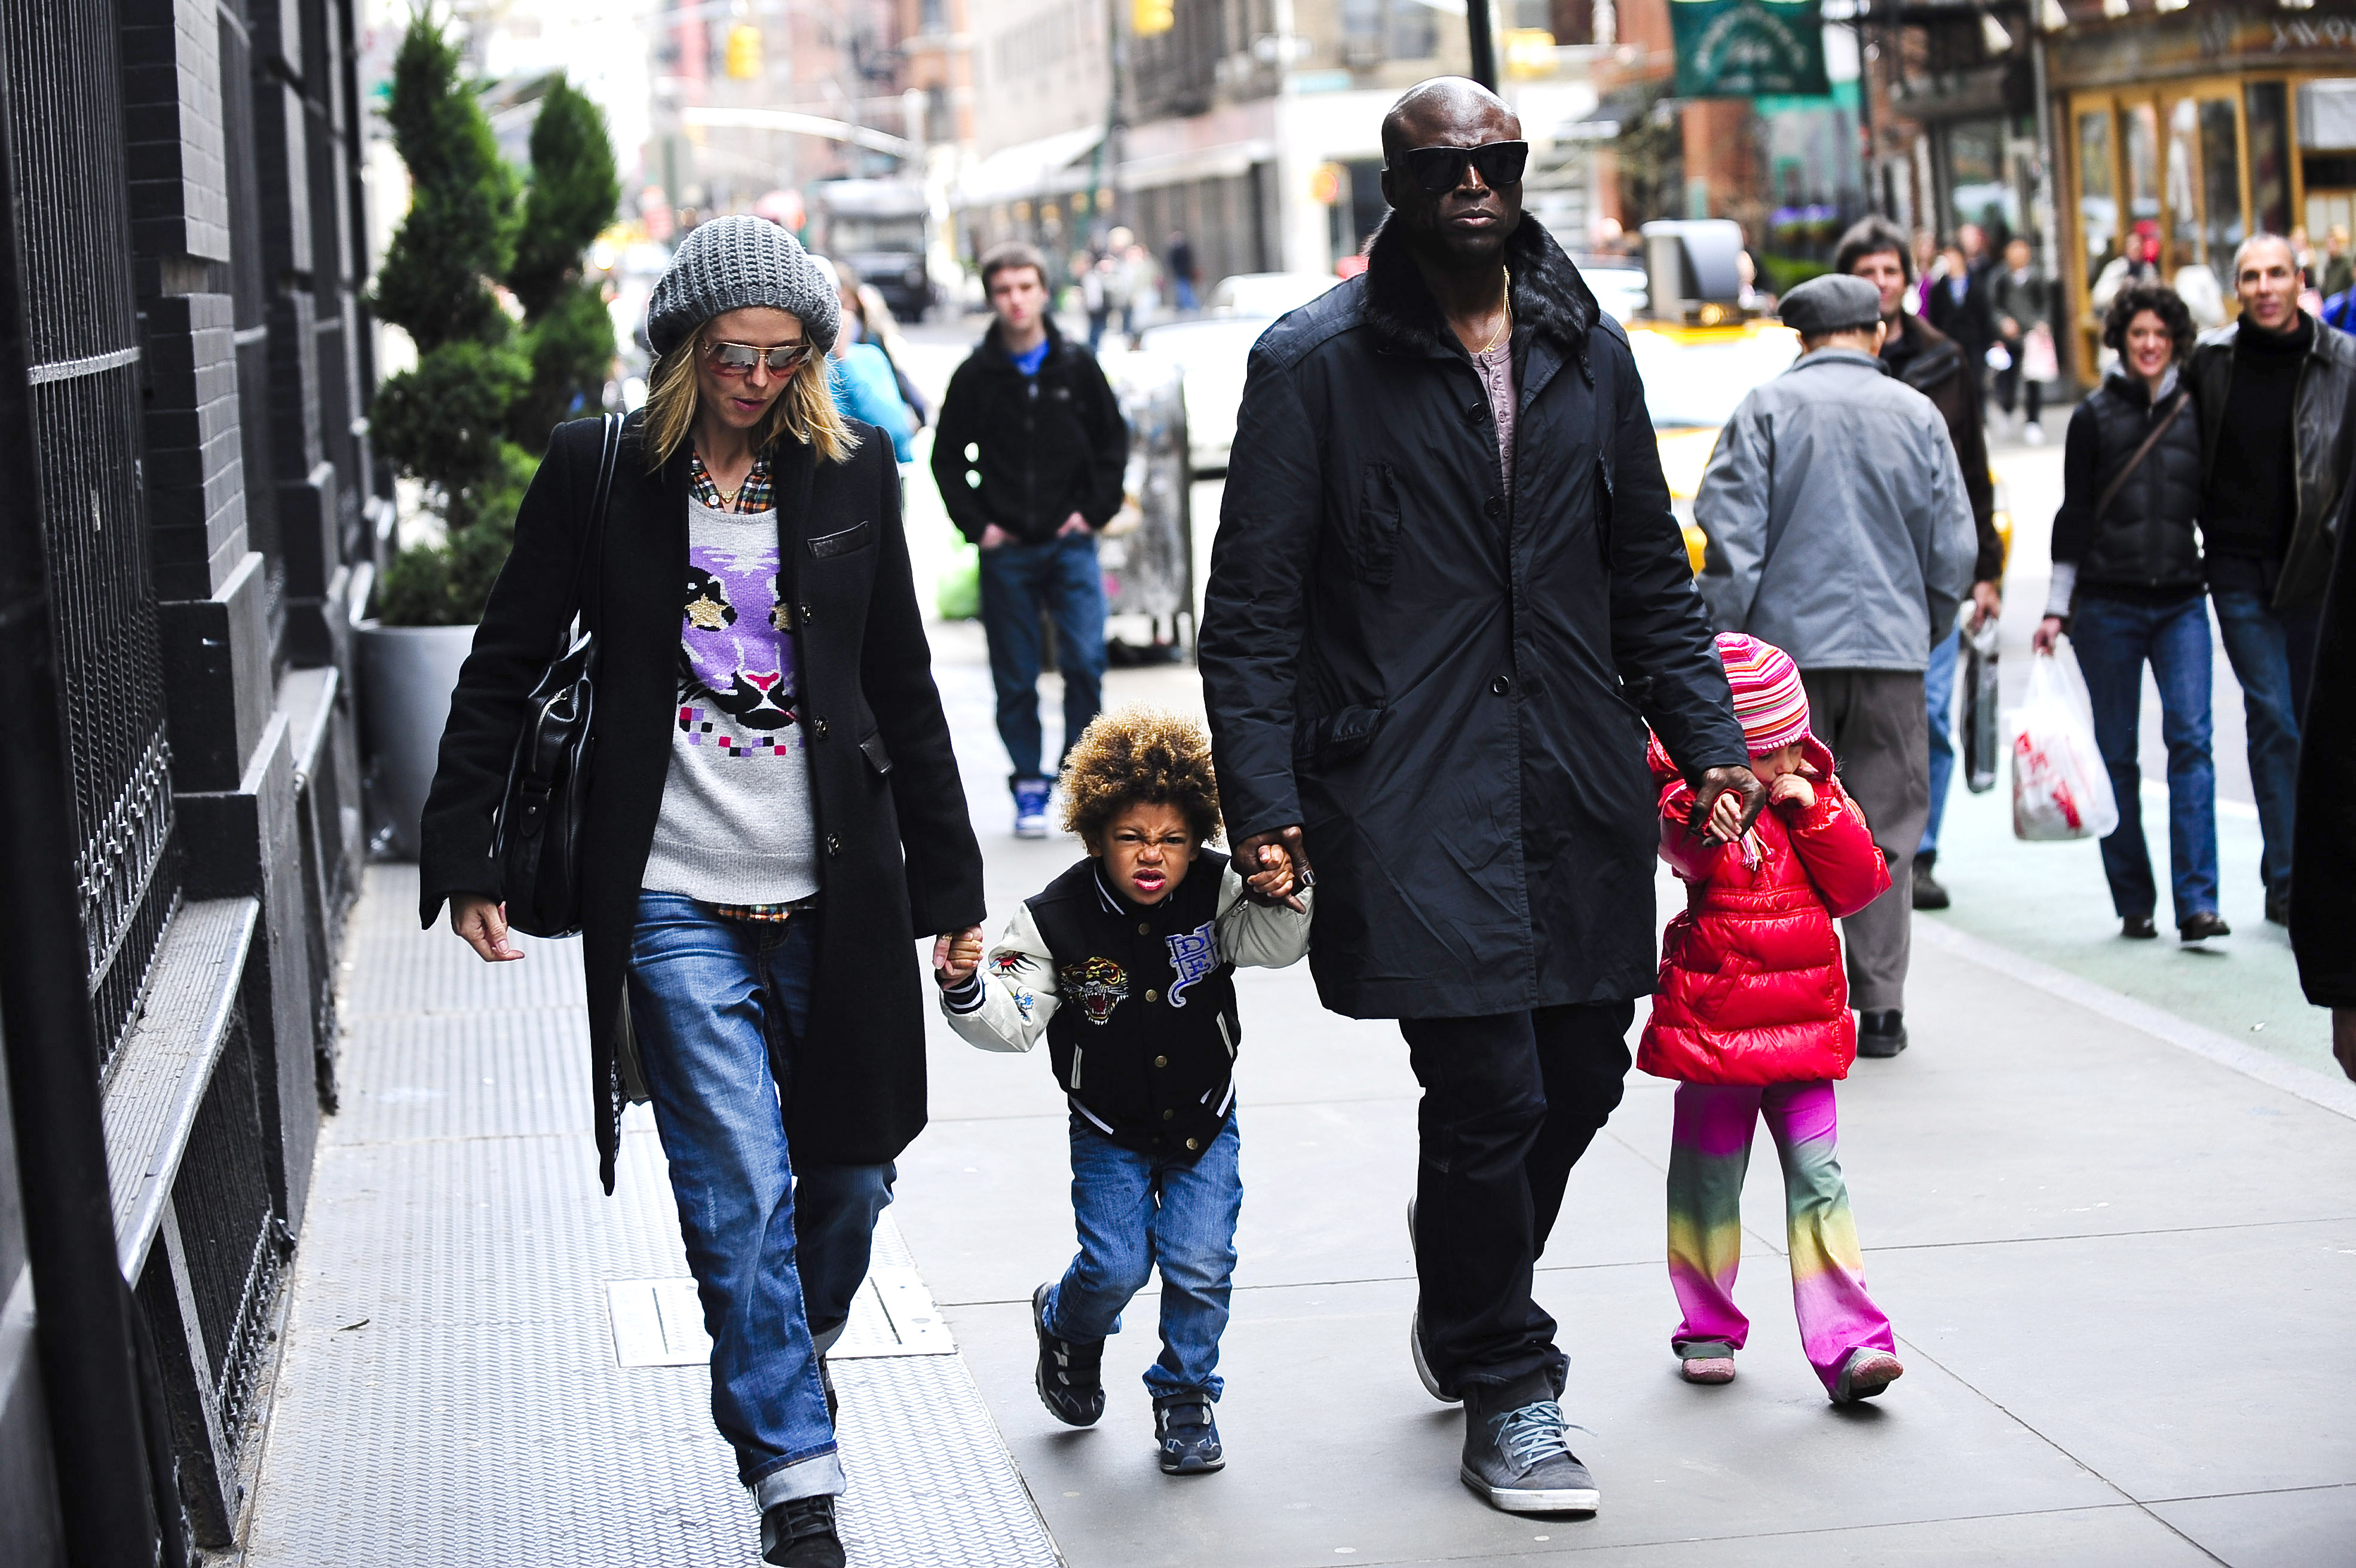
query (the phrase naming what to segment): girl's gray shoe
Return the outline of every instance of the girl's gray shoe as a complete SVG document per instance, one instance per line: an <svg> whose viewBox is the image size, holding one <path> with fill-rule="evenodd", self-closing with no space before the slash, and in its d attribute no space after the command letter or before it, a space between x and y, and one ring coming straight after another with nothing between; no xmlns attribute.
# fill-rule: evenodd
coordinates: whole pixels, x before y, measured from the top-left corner
<svg viewBox="0 0 2356 1568"><path fill-rule="evenodd" d="M1589 1471L1567 1445L1569 1424L1542 1374L1503 1388L1478 1385L1469 1390L1465 1402L1467 1427L1460 1475L1465 1484L1500 1510L1519 1513L1595 1512L1599 1506L1599 1492Z"/></svg>
<svg viewBox="0 0 2356 1568"><path fill-rule="evenodd" d="M1161 1470L1168 1475L1190 1475L1215 1472L1224 1467L1223 1449L1209 1401L1202 1393L1191 1391L1158 1397L1153 1401Z"/></svg>

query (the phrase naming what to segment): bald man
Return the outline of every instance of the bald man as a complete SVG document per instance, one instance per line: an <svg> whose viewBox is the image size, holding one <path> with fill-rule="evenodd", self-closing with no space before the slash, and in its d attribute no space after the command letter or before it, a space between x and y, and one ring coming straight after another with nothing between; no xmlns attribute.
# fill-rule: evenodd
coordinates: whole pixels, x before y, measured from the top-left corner
<svg viewBox="0 0 2356 1568"><path fill-rule="evenodd" d="M1325 1005L1352 1017L1398 1018L1424 1096L1413 1231L1421 1289L1409 1346L1429 1390L1466 1408L1461 1479L1496 1508L1517 1512L1593 1511L1599 1492L1568 1443L1557 1324L1532 1298L1533 1268L1560 1209L1569 1172L1621 1098L1634 998L1654 989L1655 783L1646 763L1647 724L1697 791L1696 824L1730 790L1745 827L1762 802L1675 521L1628 340L1520 199L1527 146L1512 110L1472 81L1450 77L1412 89L1383 122L1385 220L1365 272L1272 326L1253 350L1212 566L1200 655L1226 818L1243 860L1279 842L1322 879L1312 967Z"/></svg>

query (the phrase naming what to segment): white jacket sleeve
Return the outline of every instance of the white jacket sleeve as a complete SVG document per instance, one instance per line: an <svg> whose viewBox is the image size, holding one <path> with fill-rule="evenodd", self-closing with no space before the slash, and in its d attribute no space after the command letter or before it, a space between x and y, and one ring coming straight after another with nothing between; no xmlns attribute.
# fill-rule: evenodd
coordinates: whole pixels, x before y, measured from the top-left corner
<svg viewBox="0 0 2356 1568"><path fill-rule="evenodd" d="M1224 873L1216 917L1219 954L1238 967L1285 967L1300 961L1308 952L1314 897L1313 889L1302 889L1298 896L1305 908L1299 913L1281 904L1262 904L1247 897L1245 881L1231 863Z"/></svg>
<svg viewBox="0 0 2356 1568"><path fill-rule="evenodd" d="M1029 1052L1044 1035L1059 1004L1055 966L1027 904L1019 907L1001 939L990 950L973 978L964 986L941 993L942 1010L952 1029L971 1045L987 1051Z"/></svg>

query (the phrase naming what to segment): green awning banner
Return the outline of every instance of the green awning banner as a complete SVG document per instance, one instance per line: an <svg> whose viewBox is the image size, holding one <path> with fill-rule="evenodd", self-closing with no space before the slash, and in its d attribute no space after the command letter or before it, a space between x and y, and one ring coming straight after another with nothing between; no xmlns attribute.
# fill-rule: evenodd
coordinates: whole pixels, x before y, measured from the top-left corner
<svg viewBox="0 0 2356 1568"><path fill-rule="evenodd" d="M1672 0L1669 6L1676 60L1675 96L1681 98L1783 96L1823 96L1830 91L1824 59L1821 0Z"/></svg>

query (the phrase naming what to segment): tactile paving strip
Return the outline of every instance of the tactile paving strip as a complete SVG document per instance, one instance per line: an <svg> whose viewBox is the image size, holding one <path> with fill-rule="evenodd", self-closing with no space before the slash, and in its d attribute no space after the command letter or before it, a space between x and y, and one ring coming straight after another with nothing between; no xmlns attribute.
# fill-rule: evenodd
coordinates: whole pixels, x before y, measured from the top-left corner
<svg viewBox="0 0 2356 1568"><path fill-rule="evenodd" d="M487 969L444 932L418 940L412 867L374 866L352 929L343 1112L327 1123L295 1267L294 1303L248 1533L248 1564L352 1568L574 1568L586 1563L695 1568L757 1563L757 1520L710 1419L705 1368L618 1366L605 1297L607 1282L687 1274L659 1148L641 1111L628 1117L615 1198L597 1189L573 945L534 942L527 962ZM960 1358L953 1353L839 1360L840 1440L850 1487L840 1517L852 1568L1060 1568L1060 1559ZM878 1269L914 1266L894 1227L878 1234Z"/></svg>

